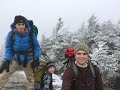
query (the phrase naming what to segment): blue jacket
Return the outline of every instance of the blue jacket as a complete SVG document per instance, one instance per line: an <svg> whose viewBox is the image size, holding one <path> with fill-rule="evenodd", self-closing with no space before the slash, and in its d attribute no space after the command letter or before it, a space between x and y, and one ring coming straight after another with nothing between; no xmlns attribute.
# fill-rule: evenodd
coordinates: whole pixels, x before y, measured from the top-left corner
<svg viewBox="0 0 120 90"><path fill-rule="evenodd" d="M18 56L17 58L17 55L13 54L13 51L22 52L28 49L32 48L32 47L29 42L29 37L30 29L31 29L29 24L27 20L26 19L26 23L25 24L27 29L27 33L26 31L23 35L21 35L16 31L15 30L14 24L11 24L11 29L13 29L8 33L6 41L5 54L5 59L8 60L17 60ZM33 55L27 55L27 60L29 61L33 59L34 58L39 58L40 56L41 51L40 53L40 47L36 36L33 34L32 41L34 49L33 53L35 54ZM14 36L14 42L12 46L12 44L11 35L12 31L15 33ZM20 55L20 61L23 62L24 62L25 58L25 55Z"/></svg>

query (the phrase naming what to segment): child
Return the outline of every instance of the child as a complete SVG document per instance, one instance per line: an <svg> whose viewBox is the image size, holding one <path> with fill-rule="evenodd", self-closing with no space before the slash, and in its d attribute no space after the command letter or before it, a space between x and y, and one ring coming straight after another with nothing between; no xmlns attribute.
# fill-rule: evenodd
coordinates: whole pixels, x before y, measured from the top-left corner
<svg viewBox="0 0 120 90"><path fill-rule="evenodd" d="M53 62L52 63L51 61L47 63L46 66L46 71L43 77L43 80L44 84L43 82L44 86L43 84L44 90L53 90L52 79L52 74L55 72L56 68Z"/></svg>

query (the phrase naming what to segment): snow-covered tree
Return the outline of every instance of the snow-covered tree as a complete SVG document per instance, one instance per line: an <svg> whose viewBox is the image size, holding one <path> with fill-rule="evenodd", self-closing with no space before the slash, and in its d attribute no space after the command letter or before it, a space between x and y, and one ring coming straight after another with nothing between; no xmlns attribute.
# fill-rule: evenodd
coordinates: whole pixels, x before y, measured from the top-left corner
<svg viewBox="0 0 120 90"><path fill-rule="evenodd" d="M52 57L52 60L55 61L59 69L60 67L60 66L64 60L64 52L67 47L72 47L77 43L82 41L88 44L90 48L91 52L91 58L92 60L96 60L99 64L100 67L102 67L104 76L105 76L106 83L108 83L110 78L117 76L119 76L120 72L120 36L120 24L115 25L110 21L105 22L100 24L98 21L97 16L96 18L93 14L89 19L88 22L88 26L87 26L83 23L80 28L76 32L72 32L72 33L68 31L63 27L65 25L60 25L60 22L60 21L64 22L60 19L56 25L56 28L54 28L54 34L52 37L45 40L45 46L47 49L50 57ZM60 26L60 28L58 27Z"/></svg>

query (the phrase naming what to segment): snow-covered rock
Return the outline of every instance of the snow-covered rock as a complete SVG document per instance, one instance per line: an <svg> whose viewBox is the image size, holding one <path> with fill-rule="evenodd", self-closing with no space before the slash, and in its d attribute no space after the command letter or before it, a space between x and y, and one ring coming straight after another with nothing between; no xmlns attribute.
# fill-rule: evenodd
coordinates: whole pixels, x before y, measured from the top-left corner
<svg viewBox="0 0 120 90"><path fill-rule="evenodd" d="M27 81L24 71L19 70L17 71L9 78L8 82L7 82L2 90L27 90ZM55 74L52 75L53 79L53 84L54 90L61 90L62 82L61 77Z"/></svg>
<svg viewBox="0 0 120 90"><path fill-rule="evenodd" d="M27 82L25 74L23 71L17 71L9 78L8 82L7 82L2 90L27 90Z"/></svg>

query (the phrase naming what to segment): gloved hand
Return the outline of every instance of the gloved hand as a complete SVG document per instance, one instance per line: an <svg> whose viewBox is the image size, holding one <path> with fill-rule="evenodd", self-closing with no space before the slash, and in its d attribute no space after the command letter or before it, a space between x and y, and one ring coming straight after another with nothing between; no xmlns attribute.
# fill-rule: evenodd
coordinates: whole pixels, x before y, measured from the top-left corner
<svg viewBox="0 0 120 90"><path fill-rule="evenodd" d="M33 62L31 64L32 69L33 69L39 66L40 62L39 63L39 58L34 58Z"/></svg>
<svg viewBox="0 0 120 90"><path fill-rule="evenodd" d="M0 68L0 74L6 69L7 72L9 72L10 60L6 60L5 62L4 60Z"/></svg>

